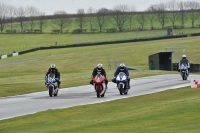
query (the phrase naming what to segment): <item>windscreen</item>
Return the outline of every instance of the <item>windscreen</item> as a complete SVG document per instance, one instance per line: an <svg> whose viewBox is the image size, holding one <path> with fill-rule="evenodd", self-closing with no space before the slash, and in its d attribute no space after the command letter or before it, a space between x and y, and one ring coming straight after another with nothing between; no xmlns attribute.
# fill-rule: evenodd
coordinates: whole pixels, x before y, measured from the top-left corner
<svg viewBox="0 0 200 133"><path fill-rule="evenodd" d="M119 75L119 77L122 77L127 75L123 72L120 72Z"/></svg>
<svg viewBox="0 0 200 133"><path fill-rule="evenodd" d="M53 78L55 77L55 74L51 73L47 76Z"/></svg>

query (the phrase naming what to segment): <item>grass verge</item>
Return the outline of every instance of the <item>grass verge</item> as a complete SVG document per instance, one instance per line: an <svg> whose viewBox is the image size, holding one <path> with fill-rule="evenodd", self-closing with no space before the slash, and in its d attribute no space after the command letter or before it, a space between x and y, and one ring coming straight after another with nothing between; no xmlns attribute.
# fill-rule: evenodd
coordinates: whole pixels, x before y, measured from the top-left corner
<svg viewBox="0 0 200 133"><path fill-rule="evenodd" d="M7 120L0 121L0 133L33 133L37 132L42 133L49 133L53 132L62 133L95 133L114 133L118 132L135 133L170 133L174 132L179 133L195 133L199 132L200 128L199 109L200 111L200 93L199 89L192 89L189 87L173 90L169 90L162 92L129 98L125 99L102 103L91 105L87 105L74 107L66 109L50 110L30 115L18 117Z"/></svg>

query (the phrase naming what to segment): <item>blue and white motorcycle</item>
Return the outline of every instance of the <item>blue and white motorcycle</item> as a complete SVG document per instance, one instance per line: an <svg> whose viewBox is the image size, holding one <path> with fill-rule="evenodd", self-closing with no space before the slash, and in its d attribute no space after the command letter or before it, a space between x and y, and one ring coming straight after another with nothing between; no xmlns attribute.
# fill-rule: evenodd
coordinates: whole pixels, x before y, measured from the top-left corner
<svg viewBox="0 0 200 133"><path fill-rule="evenodd" d="M49 96L52 97L53 95L56 96L58 95L59 88L58 87L58 83L55 77L55 74L51 73L47 75L46 80L46 84L49 92Z"/></svg>
<svg viewBox="0 0 200 133"><path fill-rule="evenodd" d="M117 75L116 80L117 86L120 93L120 95L126 94L125 95L127 94L129 89L127 89L128 82L127 77L127 75L123 72L121 72Z"/></svg>
<svg viewBox="0 0 200 133"><path fill-rule="evenodd" d="M182 77L183 80L187 80L188 74L188 68L187 64L181 64L180 67L180 73Z"/></svg>

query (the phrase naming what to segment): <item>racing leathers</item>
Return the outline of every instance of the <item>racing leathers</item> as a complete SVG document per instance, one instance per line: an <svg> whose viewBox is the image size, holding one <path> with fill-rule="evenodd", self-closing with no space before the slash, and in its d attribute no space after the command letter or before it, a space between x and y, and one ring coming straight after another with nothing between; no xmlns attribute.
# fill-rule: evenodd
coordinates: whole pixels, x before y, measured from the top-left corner
<svg viewBox="0 0 200 133"><path fill-rule="evenodd" d="M129 89L130 89L130 80L129 75L130 77L128 69L124 66L124 67L125 68L121 69L120 65L116 70L114 74L114 79L113 77L112 82L116 83L116 79L117 75L121 72L123 72L127 75L127 79L128 83L126 84L126 88Z"/></svg>
<svg viewBox="0 0 200 133"><path fill-rule="evenodd" d="M61 84L60 79L60 73L57 68L52 69L54 68L49 68L47 72L46 71L45 80L46 81L46 79L48 75L48 74L52 73L55 74L55 77L58 84L58 88L60 88L60 82ZM45 81L45 86L46 84L46 83Z"/></svg>
<svg viewBox="0 0 200 133"><path fill-rule="evenodd" d="M190 68L190 64L188 60L189 59L181 59L179 63L178 64L178 72L180 72L180 68L182 64L186 64L188 68L188 74L189 76Z"/></svg>
<svg viewBox="0 0 200 133"><path fill-rule="evenodd" d="M107 90L108 79L107 81L106 71L102 68L100 69L97 67L93 69L92 76L92 81L91 79L90 84L94 85L93 84L93 77L94 79L97 74L101 74L103 77L104 75L106 87Z"/></svg>

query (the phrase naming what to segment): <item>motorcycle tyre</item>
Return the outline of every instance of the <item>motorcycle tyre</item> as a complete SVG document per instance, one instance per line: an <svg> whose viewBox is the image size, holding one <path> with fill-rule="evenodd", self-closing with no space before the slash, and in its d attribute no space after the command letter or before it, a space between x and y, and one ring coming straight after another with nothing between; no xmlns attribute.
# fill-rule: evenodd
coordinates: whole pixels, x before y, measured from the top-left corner
<svg viewBox="0 0 200 133"><path fill-rule="evenodd" d="M56 96L58 95L58 89L57 92L53 95Z"/></svg>
<svg viewBox="0 0 200 133"><path fill-rule="evenodd" d="M120 95L123 95L123 85L121 83L119 87Z"/></svg>
<svg viewBox="0 0 200 133"><path fill-rule="evenodd" d="M53 87L51 86L47 87L49 88L49 96L52 97L53 91Z"/></svg>
<svg viewBox="0 0 200 133"><path fill-rule="evenodd" d="M185 80L185 73L186 72L182 73L182 80Z"/></svg>
<svg viewBox="0 0 200 133"><path fill-rule="evenodd" d="M96 93L98 98L100 98L100 86L96 86Z"/></svg>

